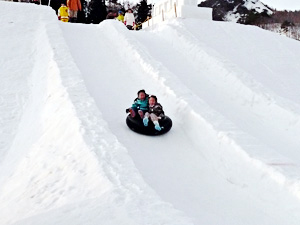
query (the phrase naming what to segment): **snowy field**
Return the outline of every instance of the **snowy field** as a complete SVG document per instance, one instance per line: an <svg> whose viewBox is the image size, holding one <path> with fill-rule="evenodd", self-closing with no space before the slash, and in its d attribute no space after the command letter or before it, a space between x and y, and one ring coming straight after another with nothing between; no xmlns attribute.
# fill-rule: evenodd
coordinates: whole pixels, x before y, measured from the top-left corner
<svg viewBox="0 0 300 225"><path fill-rule="evenodd" d="M98 25L68 24L58 21L53 10L43 6L0 1L0 207L0 225L212 225L300 225L300 60L300 46L299 42L253 26L246 26L232 23L182 19L168 21L147 30L130 31L117 21L105 21ZM173 129L163 136L151 137L136 134L129 130L125 122L125 109L130 107L139 89L145 89L148 93L157 95L166 113L173 121Z"/></svg>

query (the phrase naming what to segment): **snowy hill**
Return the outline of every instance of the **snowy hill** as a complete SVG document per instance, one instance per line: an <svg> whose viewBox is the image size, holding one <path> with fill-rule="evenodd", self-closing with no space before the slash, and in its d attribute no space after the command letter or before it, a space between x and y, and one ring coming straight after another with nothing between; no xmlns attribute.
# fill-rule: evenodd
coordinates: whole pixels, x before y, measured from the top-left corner
<svg viewBox="0 0 300 225"><path fill-rule="evenodd" d="M188 225L269 224L284 225L299 224L300 196L300 152L300 95L299 84L300 64L298 59L300 48L299 42L252 26L192 19L180 19L168 21L147 30L139 31L129 31L118 21L105 21L98 25L68 24L59 22L53 10L47 7L18 3L0 2L0 69L1 82L0 95L0 213L0 225L66 225L70 224L91 225L159 225ZM125 108L130 106L140 88L145 88L148 93L157 95L167 115L172 118L174 126L168 134L156 137L138 135L130 131L125 124Z"/></svg>

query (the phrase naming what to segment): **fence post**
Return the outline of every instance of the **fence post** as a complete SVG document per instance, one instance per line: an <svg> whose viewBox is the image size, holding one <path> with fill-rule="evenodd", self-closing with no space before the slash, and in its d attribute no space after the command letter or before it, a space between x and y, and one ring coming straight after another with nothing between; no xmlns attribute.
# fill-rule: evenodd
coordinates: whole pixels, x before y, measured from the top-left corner
<svg viewBox="0 0 300 225"><path fill-rule="evenodd" d="M176 18L177 16L176 3L174 3L175 16Z"/></svg>

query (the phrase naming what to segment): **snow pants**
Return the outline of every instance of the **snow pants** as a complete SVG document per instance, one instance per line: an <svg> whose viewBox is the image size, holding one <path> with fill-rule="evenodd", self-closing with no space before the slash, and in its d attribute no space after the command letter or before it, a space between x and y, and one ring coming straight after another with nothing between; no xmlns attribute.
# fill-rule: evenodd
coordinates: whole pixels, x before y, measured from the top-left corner
<svg viewBox="0 0 300 225"><path fill-rule="evenodd" d="M126 26L129 30L133 30L133 26L129 25Z"/></svg>
<svg viewBox="0 0 300 225"><path fill-rule="evenodd" d="M75 22L76 24L77 20L77 11L73 10L70 10L69 8L69 19L70 17L69 21L71 22Z"/></svg>
<svg viewBox="0 0 300 225"><path fill-rule="evenodd" d="M133 107L134 108L131 108L133 112L131 113L132 117L136 117L138 114L142 119L147 111L138 109Z"/></svg>
<svg viewBox="0 0 300 225"><path fill-rule="evenodd" d="M147 112L145 114L146 119L147 118L151 117L150 118L152 122L153 121L154 123L154 121L158 121L160 118L156 115L153 113L149 114L151 113Z"/></svg>

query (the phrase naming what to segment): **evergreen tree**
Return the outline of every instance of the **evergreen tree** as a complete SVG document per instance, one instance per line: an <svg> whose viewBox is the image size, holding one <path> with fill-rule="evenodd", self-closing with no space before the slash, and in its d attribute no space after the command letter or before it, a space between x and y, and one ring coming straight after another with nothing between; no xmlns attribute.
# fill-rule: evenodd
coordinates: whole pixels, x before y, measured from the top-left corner
<svg viewBox="0 0 300 225"><path fill-rule="evenodd" d="M87 16L87 23L92 23L97 24L101 22L106 19L107 11L106 6L104 1L100 0L91 0L88 5L87 8L86 12Z"/></svg>
<svg viewBox="0 0 300 225"><path fill-rule="evenodd" d="M295 26L295 24L287 20L285 20L281 25L281 27L282 29L290 27Z"/></svg>
<svg viewBox="0 0 300 225"><path fill-rule="evenodd" d="M152 6L147 4L147 0L141 0L141 2L136 5L137 13L137 17L136 19L137 23L140 22L141 22L141 23L145 21L150 14L151 7Z"/></svg>
<svg viewBox="0 0 300 225"><path fill-rule="evenodd" d="M59 7L60 9L60 7L62 3L66 4L66 1L58 0L51 0L50 3L50 7L52 7L56 12L57 14ZM46 2L47 1L42 1L42 5L43 3L46 4L48 3L48 1Z"/></svg>

